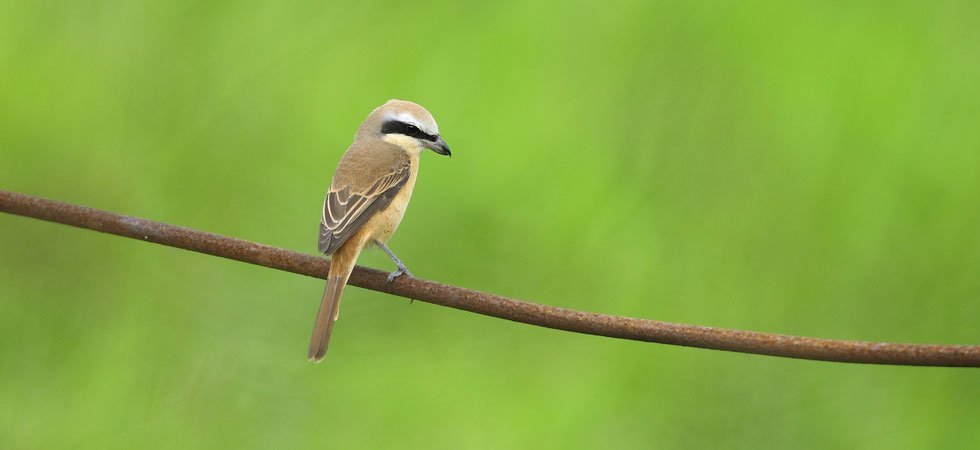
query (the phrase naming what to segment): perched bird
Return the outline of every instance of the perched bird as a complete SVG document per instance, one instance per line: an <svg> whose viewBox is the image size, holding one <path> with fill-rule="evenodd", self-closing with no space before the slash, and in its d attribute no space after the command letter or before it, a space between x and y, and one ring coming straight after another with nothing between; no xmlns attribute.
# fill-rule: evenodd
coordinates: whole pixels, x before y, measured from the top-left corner
<svg viewBox="0 0 980 450"><path fill-rule="evenodd" d="M424 149L430 149L441 155L451 156L450 149L439 133L437 123L429 112L419 105L408 101L390 100L371 112L358 129L353 143L347 150L338 164L323 206L318 245L319 251L332 257L328 280L316 318L308 352L309 360L319 362L324 358L334 323L338 316L341 295L361 251L368 245L376 245L386 252L398 268L387 277L389 282L402 275L412 275L386 244L402 219L412 193L418 172L419 156Z"/></svg>

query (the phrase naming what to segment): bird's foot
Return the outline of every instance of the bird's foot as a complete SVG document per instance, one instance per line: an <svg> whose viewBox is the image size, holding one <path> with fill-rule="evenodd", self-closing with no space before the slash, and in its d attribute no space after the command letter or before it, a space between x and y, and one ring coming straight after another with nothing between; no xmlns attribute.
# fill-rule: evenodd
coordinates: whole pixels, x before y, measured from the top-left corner
<svg viewBox="0 0 980 450"><path fill-rule="evenodd" d="M390 283L394 281L397 278L403 275L407 275L408 277L415 278L405 267L401 267L395 271L390 273L387 277L387 282Z"/></svg>

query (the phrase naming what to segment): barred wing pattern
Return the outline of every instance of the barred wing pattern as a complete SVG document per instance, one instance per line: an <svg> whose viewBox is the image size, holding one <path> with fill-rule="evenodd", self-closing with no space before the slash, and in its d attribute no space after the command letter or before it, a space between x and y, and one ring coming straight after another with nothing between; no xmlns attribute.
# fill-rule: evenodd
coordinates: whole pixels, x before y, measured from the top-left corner
<svg viewBox="0 0 980 450"><path fill-rule="evenodd" d="M377 180L369 189L360 193L350 193L350 185L328 192L324 202L319 234L318 248L321 253L331 255L372 217L380 211L384 210L407 182L410 176L410 164L406 163Z"/></svg>

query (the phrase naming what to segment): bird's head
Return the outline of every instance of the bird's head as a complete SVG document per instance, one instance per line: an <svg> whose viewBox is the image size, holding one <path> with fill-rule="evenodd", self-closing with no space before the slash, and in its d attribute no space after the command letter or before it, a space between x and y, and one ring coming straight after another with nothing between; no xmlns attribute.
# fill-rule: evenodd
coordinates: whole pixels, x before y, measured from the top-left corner
<svg viewBox="0 0 980 450"><path fill-rule="evenodd" d="M431 114L423 107L412 102L400 100L390 100L372 112L358 130L358 137L365 135L380 138L416 154L426 148L442 155L451 156L450 149L439 133L437 123Z"/></svg>

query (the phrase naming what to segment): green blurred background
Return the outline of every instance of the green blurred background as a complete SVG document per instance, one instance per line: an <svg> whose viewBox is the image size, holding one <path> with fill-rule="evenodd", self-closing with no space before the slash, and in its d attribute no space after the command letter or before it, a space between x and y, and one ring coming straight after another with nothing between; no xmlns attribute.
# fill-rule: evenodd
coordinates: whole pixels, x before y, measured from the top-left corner
<svg viewBox="0 0 980 450"><path fill-rule="evenodd" d="M563 307L662 320L832 338L932 343L980 343L980 5L976 2L586 2L435 4L412 2L0 2L0 187L313 253L321 202L334 166L368 111L390 98L411 99L433 111L455 157L424 155L415 197L392 247L420 277ZM0 449L123 448L980 448L980 372L968 369L879 367L800 361L613 340L532 327L350 288L325 363L310 365L304 355L323 284L320 280L24 218L0 215ZM360 263L391 270L383 253L371 252Z"/></svg>

